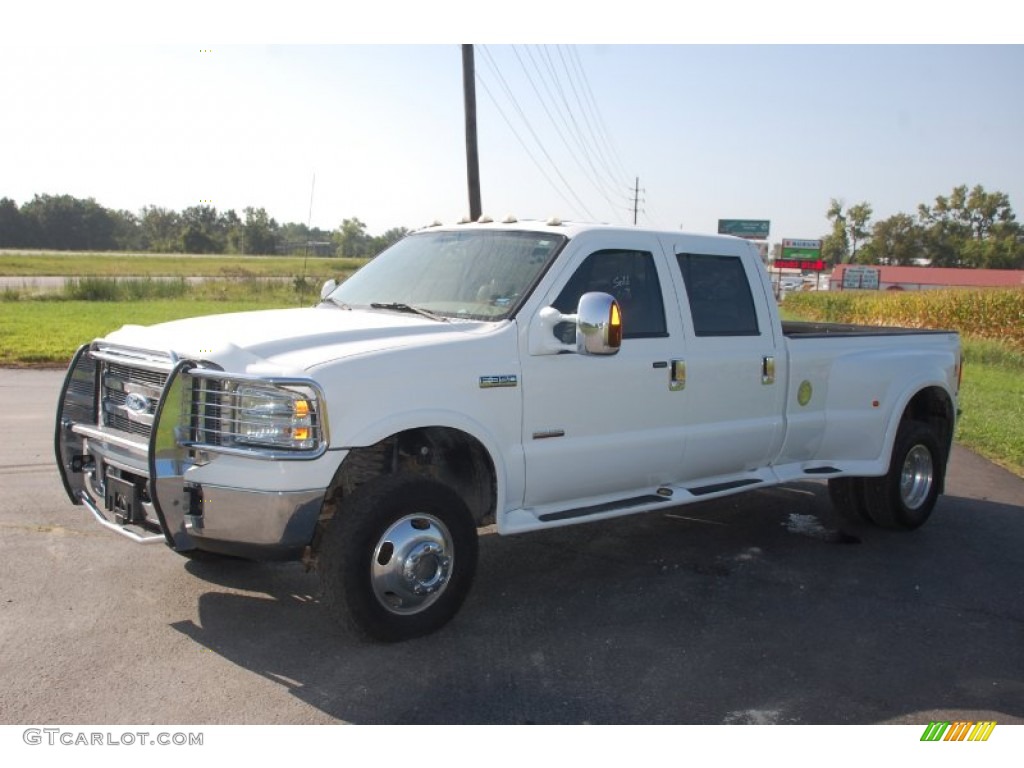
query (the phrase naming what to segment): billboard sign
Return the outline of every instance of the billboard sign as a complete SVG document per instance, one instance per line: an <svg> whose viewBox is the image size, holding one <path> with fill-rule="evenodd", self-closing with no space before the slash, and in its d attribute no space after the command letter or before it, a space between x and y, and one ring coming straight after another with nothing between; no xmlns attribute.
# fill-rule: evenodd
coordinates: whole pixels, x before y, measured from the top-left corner
<svg viewBox="0 0 1024 768"><path fill-rule="evenodd" d="M824 271L826 267L821 257L822 240L815 240L782 239L780 258L775 260L774 265L778 269L788 268L819 272Z"/></svg>
<svg viewBox="0 0 1024 768"><path fill-rule="evenodd" d="M770 220L752 220L718 219L718 233L754 240L765 240L769 237Z"/></svg>
<svg viewBox="0 0 1024 768"><path fill-rule="evenodd" d="M879 290L879 270L875 268L863 266L851 266L846 268L843 274L842 286L843 290L852 289Z"/></svg>

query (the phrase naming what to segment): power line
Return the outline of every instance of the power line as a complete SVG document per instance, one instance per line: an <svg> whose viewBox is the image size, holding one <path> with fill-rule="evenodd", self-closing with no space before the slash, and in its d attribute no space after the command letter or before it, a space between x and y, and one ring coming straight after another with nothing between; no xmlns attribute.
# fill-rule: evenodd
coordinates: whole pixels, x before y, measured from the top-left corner
<svg viewBox="0 0 1024 768"><path fill-rule="evenodd" d="M582 209L591 220L596 219L562 173L532 126L500 71L490 52L486 46L481 46L489 65L492 69L507 97L517 112L539 148L571 195L575 198ZM511 122L507 119L495 100L493 95L487 87L482 78L480 78L482 84L508 125L512 128ZM516 131L511 129L525 149L526 145ZM527 150L534 162L540 167L533 155ZM545 177L552 183L545 172Z"/></svg>
<svg viewBox="0 0 1024 768"><path fill-rule="evenodd" d="M554 182L532 152L508 118L483 78L481 73L478 69L477 78L500 115L524 150L545 179L567 204L571 210L579 210L565 195L562 188ZM580 204L589 219L594 217L587 210L585 205L580 200ZM572 188L566 183L566 188Z"/></svg>
<svg viewBox="0 0 1024 768"><path fill-rule="evenodd" d="M617 166L622 178L628 179L629 175L612 141L602 114L598 106L577 49L570 46L570 52L575 58L584 87L585 92L591 105L597 121L601 138L611 157Z"/></svg>
<svg viewBox="0 0 1024 768"><path fill-rule="evenodd" d="M615 204L601 184L599 180L589 172L566 138L537 87L527 67L515 45L511 47L529 83L552 125L564 145L583 174L605 200L615 209Z"/></svg>

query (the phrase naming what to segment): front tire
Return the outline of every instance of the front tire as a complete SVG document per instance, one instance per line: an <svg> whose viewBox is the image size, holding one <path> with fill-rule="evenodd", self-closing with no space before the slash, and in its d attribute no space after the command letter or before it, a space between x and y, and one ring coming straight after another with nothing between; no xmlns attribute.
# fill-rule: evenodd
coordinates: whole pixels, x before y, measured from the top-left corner
<svg viewBox="0 0 1024 768"><path fill-rule="evenodd" d="M475 522L461 497L446 485L412 474L381 477L358 487L327 526L319 557L323 601L335 620L359 637L393 643L429 634L450 621L462 605L475 573L478 547Z"/></svg>
<svg viewBox="0 0 1024 768"><path fill-rule="evenodd" d="M901 423L897 433L888 473L881 477L864 479L864 497L868 514L877 525L888 528L909 530L918 528L926 522L936 504L942 482L945 464L944 453L933 428L926 423L907 420Z"/></svg>

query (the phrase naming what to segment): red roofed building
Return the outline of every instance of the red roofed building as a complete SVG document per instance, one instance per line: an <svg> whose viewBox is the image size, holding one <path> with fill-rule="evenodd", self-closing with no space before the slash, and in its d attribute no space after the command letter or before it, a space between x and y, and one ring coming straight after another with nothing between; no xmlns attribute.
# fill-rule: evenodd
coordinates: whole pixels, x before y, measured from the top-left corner
<svg viewBox="0 0 1024 768"><path fill-rule="evenodd" d="M866 272L873 271L877 272L877 290L917 290L951 288L1001 288L1024 287L1024 270L972 269L900 266L837 265L831 275L830 290L845 290L861 288L875 289L875 275L869 280L860 281ZM843 280L847 270L852 270L848 279Z"/></svg>

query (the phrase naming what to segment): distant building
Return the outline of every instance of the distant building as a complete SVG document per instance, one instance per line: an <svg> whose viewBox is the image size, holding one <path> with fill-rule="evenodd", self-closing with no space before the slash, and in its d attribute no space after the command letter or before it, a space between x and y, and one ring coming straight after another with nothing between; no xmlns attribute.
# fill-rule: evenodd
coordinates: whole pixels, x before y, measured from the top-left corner
<svg viewBox="0 0 1024 768"><path fill-rule="evenodd" d="M999 288L1024 287L1024 270L969 269L898 266L837 265L832 271L830 285L832 290L870 289L887 290L921 290L951 288Z"/></svg>

